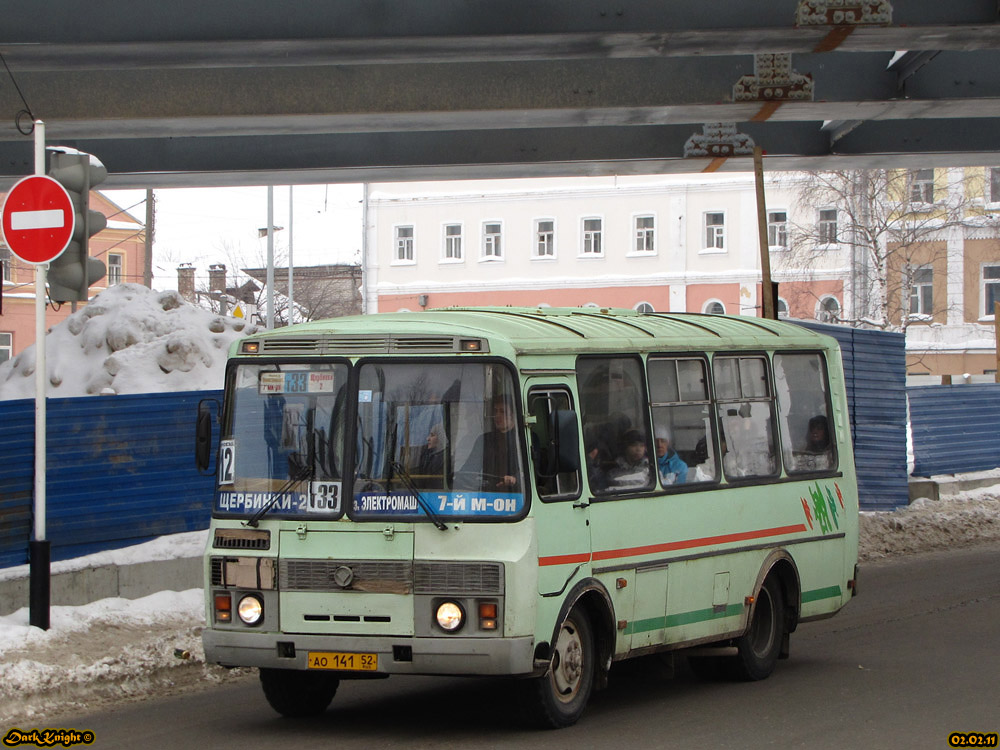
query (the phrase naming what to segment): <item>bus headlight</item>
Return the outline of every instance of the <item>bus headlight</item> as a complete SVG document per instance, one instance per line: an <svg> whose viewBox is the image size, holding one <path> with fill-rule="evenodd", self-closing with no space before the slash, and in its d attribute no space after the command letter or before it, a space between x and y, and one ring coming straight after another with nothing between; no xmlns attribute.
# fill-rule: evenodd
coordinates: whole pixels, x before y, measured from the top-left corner
<svg viewBox="0 0 1000 750"><path fill-rule="evenodd" d="M436 620L439 627L448 632L455 632L459 630L464 623L465 615L463 610L458 603L451 601L445 601L438 605L436 612Z"/></svg>
<svg viewBox="0 0 1000 750"><path fill-rule="evenodd" d="M238 616L245 624L253 626L259 624L263 618L263 603L261 599L254 595L247 595L240 599L237 609Z"/></svg>

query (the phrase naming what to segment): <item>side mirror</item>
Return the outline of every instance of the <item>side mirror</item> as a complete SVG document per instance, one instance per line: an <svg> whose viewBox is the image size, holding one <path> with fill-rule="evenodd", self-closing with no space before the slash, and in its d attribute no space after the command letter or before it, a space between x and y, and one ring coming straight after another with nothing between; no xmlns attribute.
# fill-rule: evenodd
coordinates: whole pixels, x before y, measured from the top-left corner
<svg viewBox="0 0 1000 750"><path fill-rule="evenodd" d="M216 415L219 411L219 405L217 401L209 399L199 401L196 422L195 460L197 469L202 473L206 473L211 464L213 422L215 421L212 407L214 403Z"/></svg>
<svg viewBox="0 0 1000 750"><path fill-rule="evenodd" d="M578 471L580 467L578 422L576 412L572 410L553 410L549 415L549 433L550 439L548 459L548 464L553 474Z"/></svg>

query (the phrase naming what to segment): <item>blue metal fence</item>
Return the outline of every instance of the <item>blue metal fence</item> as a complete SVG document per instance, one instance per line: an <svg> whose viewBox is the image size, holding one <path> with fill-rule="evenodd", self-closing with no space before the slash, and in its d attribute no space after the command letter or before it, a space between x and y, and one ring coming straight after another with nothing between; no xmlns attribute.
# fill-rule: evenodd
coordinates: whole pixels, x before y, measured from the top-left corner
<svg viewBox="0 0 1000 750"><path fill-rule="evenodd" d="M199 400L207 398L221 399L221 391L193 391L176 393L105 396L48 400L47 409L46 537L50 540L53 561L139 543L163 535L208 528L214 477L198 475L193 458L195 417ZM34 460L34 400L0 401L0 456L0 567L27 563L28 541L32 533L32 507Z"/></svg>
<svg viewBox="0 0 1000 750"><path fill-rule="evenodd" d="M865 510L889 509L906 505L909 500L906 452L907 409L905 381L905 336L901 333L866 330L797 320L800 325L835 338L841 346L857 472L860 505Z"/></svg>
<svg viewBox="0 0 1000 750"><path fill-rule="evenodd" d="M997 439L996 427L1000 422L1000 384L913 386L908 391L914 460L913 475L928 476L987 470L1000 467L1000 443Z"/></svg>
<svg viewBox="0 0 1000 750"><path fill-rule="evenodd" d="M51 541L53 561L134 544L166 534L208 528L214 477L198 475L193 460L195 414L200 399L221 399L221 391L194 391L178 393L105 396L48 400L47 538ZM861 504L866 509L898 507L907 503L905 354L902 334L858 330L802 321L803 326L835 337L842 347ZM968 425L995 424L1000 414L1000 386L934 386L910 389L917 474L947 473L997 467L997 444L984 456L986 443L968 430ZM26 563L32 520L34 441L33 400L0 401L0 527L0 568Z"/></svg>

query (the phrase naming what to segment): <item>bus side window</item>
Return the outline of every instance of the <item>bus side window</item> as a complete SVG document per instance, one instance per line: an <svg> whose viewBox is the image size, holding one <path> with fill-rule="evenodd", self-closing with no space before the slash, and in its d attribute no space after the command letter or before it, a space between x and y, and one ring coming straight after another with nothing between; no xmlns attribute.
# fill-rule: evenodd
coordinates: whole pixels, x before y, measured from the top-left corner
<svg viewBox="0 0 1000 750"><path fill-rule="evenodd" d="M572 405L569 393L561 389L532 389L528 395L528 413L535 418L530 427L530 447L534 469L535 482L539 497L545 500L577 498L580 493L580 474L579 470L559 471L560 467L550 465L554 462L559 463L552 454L551 448L556 437L550 433L554 421L552 417L556 411L571 412Z"/></svg>
<svg viewBox="0 0 1000 750"><path fill-rule="evenodd" d="M837 467L836 444L833 419L830 410L830 399L826 367L822 355L815 353L790 353L774 355L775 386L778 401L782 451L786 471L790 474L832 470Z"/></svg>
<svg viewBox="0 0 1000 750"><path fill-rule="evenodd" d="M693 483L717 481L718 475L712 436L713 413L711 409L706 364L701 358L687 358L671 359L651 357L647 364L654 431L654 450L660 480L664 487Z"/></svg>
<svg viewBox="0 0 1000 750"><path fill-rule="evenodd" d="M778 466L776 445L774 405L768 378L767 361L763 356L716 356L713 361L722 454L723 469L728 479L777 476Z"/></svg>
<svg viewBox="0 0 1000 750"><path fill-rule="evenodd" d="M628 494L651 489L655 486L654 469L651 459L648 409L646 403L641 361L634 357L580 357L577 362L577 375L585 453L590 489L595 494L621 493Z"/></svg>

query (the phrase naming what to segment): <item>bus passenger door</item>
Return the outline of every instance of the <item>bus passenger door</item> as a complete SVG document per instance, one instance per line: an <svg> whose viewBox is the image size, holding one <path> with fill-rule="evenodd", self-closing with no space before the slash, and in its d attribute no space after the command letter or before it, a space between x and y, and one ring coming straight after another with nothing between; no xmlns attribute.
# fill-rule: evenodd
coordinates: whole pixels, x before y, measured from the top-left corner
<svg viewBox="0 0 1000 750"><path fill-rule="evenodd" d="M535 519L539 567L538 588L540 595L561 603L563 593L588 574L590 553L589 505L581 493L579 422L569 391L561 386L534 386L529 390L527 403L531 460L537 501L532 508Z"/></svg>

